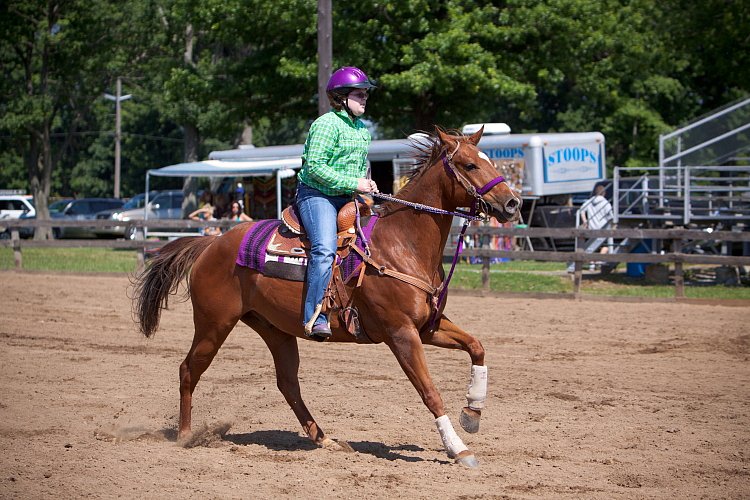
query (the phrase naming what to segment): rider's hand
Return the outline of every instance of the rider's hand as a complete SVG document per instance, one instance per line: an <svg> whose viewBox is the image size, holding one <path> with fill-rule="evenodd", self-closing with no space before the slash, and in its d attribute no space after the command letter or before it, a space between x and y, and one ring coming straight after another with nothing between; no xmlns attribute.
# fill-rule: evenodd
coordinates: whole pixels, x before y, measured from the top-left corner
<svg viewBox="0 0 750 500"><path fill-rule="evenodd" d="M358 181L357 191L363 193L367 193L378 192L377 184L373 180L364 178L360 178Z"/></svg>

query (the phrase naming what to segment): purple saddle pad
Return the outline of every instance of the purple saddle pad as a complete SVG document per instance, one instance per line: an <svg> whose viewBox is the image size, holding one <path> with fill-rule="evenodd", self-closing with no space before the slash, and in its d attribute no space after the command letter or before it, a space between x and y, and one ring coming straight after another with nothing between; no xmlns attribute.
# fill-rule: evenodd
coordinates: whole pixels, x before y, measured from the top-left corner
<svg viewBox="0 0 750 500"><path fill-rule="evenodd" d="M251 268L263 273L265 266L265 261L266 249L273 234L282 223L282 221L277 219L271 219L267 220L260 220L249 229L244 235L238 251L236 262L237 265Z"/></svg>
<svg viewBox="0 0 750 500"><path fill-rule="evenodd" d="M296 281L304 281L307 261L307 256L295 257L283 257L267 254L266 250L273 235L278 229L282 221L275 219L259 221L248 229L241 242L236 260L237 265L254 269L266 276ZM341 264L341 270L345 283L349 280L362 262L360 255L355 252L350 252ZM374 215L368 219L363 218L364 225L362 229L366 239L369 241L378 217ZM357 235L356 244L359 248L365 249L360 235Z"/></svg>

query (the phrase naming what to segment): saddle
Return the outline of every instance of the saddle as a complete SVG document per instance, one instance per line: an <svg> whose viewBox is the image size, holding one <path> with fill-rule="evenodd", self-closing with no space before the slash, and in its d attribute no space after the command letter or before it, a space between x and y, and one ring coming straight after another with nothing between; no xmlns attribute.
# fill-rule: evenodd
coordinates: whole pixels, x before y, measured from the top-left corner
<svg viewBox="0 0 750 500"><path fill-rule="evenodd" d="M295 257L303 257L310 249L310 243L297 213L296 205L291 205L282 211L281 218L283 223L271 238L266 251L271 255ZM356 236L356 230L355 226L357 206L359 206L360 217L366 217L371 215L370 207L364 203L356 203L352 201L342 207L337 216L337 253L340 258L335 261L340 262L348 253L349 244Z"/></svg>
<svg viewBox="0 0 750 500"><path fill-rule="evenodd" d="M358 203L351 201L344 205L338 212L337 221L338 232L342 233L354 228L356 217L357 204L359 207L360 217L371 216L371 211L370 206L366 203L361 201ZM291 205L282 211L281 220L292 233L303 236L306 232L300 221L296 205Z"/></svg>

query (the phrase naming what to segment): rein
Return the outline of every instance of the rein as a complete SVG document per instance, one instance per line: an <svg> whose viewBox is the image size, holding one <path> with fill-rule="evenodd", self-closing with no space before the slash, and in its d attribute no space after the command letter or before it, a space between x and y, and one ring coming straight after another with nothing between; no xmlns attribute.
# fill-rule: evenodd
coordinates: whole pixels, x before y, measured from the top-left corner
<svg viewBox="0 0 750 500"><path fill-rule="evenodd" d="M459 210L453 211L449 211L426 205L401 199L394 196L379 192L377 193L370 193L373 197L402 204L414 209L441 215L451 215L463 218L472 221L480 221L486 219L483 217L471 214L471 213Z"/></svg>
<svg viewBox="0 0 750 500"><path fill-rule="evenodd" d="M467 178L457 171L453 162L453 158L460 146L460 142L450 155L444 151L441 156L442 164L448 175L456 179L474 199L469 212L459 211L449 211L414 202L404 200L382 193L370 193L374 197L399 203L414 209L441 215L450 215L460 217L465 220L457 242L456 250L449 273L440 285L436 288L425 281L396 271L390 270L373 262L370 258L370 249L359 222L359 209L356 210L356 226L365 249L364 253L352 243L352 248L360 254L364 261L377 269L380 276L386 275L400 280L427 292L432 298L433 309L430 321L430 331L434 331L439 313L447 295L448 287L463 248L464 237L470 222L474 221L487 220L486 216L476 215L480 212L486 214L489 210L489 204L481 197L497 185L505 181L503 176L496 177L483 186L477 189ZM435 293L439 293L436 301Z"/></svg>

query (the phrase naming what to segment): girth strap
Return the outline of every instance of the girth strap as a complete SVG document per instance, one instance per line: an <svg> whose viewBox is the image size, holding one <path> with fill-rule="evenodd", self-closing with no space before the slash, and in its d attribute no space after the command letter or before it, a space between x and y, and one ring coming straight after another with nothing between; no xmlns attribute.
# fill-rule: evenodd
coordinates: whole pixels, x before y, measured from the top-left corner
<svg viewBox="0 0 750 500"><path fill-rule="evenodd" d="M385 267L379 264L375 261L354 243L350 243L350 247L359 254L365 263L377 269L378 273L381 275L389 276L416 287L426 292L432 297L438 292L439 288L433 286L429 283L423 280Z"/></svg>

